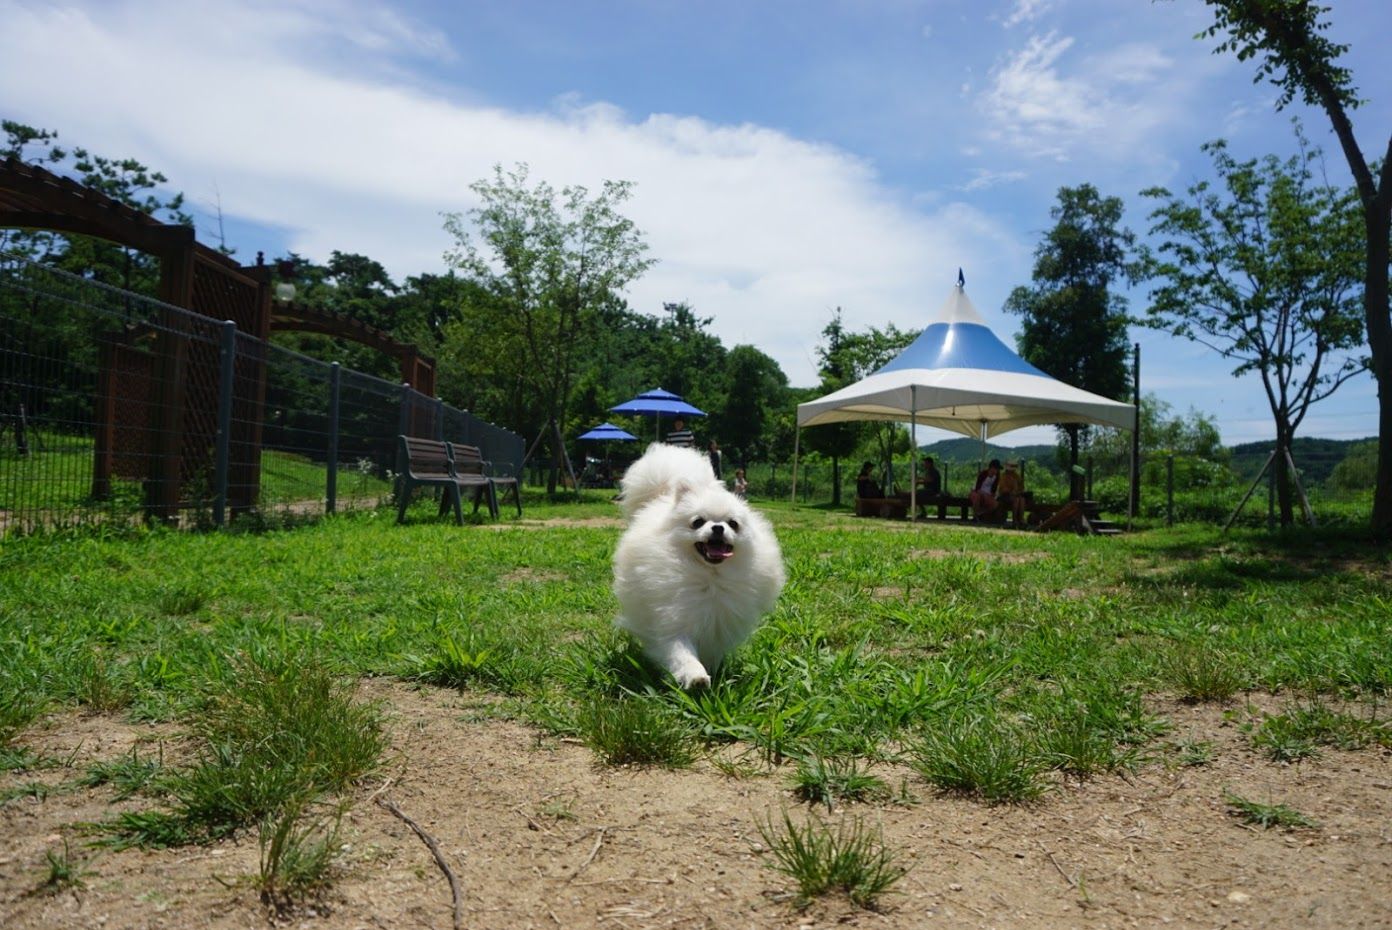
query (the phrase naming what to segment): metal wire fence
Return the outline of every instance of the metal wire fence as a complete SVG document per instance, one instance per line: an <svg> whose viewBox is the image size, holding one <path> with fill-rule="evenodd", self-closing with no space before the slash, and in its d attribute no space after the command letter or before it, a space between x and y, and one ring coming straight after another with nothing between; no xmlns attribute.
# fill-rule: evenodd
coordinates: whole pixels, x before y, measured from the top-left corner
<svg viewBox="0 0 1392 930"><path fill-rule="evenodd" d="M152 517L178 526L210 526L239 521L312 516L341 509L380 505L393 495L398 433L478 445L497 475L518 475L524 452L523 438L410 388L296 353L216 320L0 252L0 534L94 522L127 522Z"/></svg>

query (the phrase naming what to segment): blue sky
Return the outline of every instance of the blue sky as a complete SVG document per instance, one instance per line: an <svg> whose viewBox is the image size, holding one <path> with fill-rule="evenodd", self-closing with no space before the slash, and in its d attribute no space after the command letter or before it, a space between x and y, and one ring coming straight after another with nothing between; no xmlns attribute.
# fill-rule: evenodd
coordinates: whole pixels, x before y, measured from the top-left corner
<svg viewBox="0 0 1392 930"><path fill-rule="evenodd" d="M1274 112L1275 88L1252 83L1253 69L1193 38L1210 19L1198 0L776 0L736 2L368 2L364 0L67 0L0 0L0 115L61 132L63 141L158 166L191 199L204 241L214 241L219 201L228 240L243 260L288 249L322 260L335 248L378 257L397 276L442 270L447 241L438 214L474 205L468 183L521 160L556 186L622 177L638 184L627 211L647 234L657 265L627 294L635 309L656 313L664 300L688 300L728 345L752 343L778 360L795 385L813 384L819 333L838 306L850 326L923 327L942 304L962 266L971 298L1007 342L1018 324L999 310L1011 288L1029 281L1033 253L1059 186L1090 182L1127 203L1127 225L1144 234L1147 208L1138 191L1156 184L1179 190L1209 173L1198 145L1223 136L1239 158L1293 151L1289 113L1303 115L1309 136L1327 150L1330 178L1346 183L1347 171L1321 113ZM1202 347L1139 329L1144 386L1180 411L1192 407L1215 417L1229 444L1272 434L1262 388ZM1332 38L1353 45L1346 59L1368 103L1354 117L1364 150L1382 151L1392 122L1392 65L1383 48L1392 18L1387 0L1336 0ZM1313 410L1302 434L1354 439L1376 433L1376 387L1365 376ZM1051 431L1034 428L1005 436L1005 442L1048 441Z"/></svg>

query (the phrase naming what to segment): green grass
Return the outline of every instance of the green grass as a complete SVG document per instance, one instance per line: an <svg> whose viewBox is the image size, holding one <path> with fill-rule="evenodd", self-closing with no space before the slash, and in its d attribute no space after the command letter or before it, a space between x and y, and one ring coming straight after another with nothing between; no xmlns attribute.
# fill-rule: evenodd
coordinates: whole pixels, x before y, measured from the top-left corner
<svg viewBox="0 0 1392 930"><path fill-rule="evenodd" d="M298 651L267 653L238 660L209 685L208 694L191 716L191 728L198 742L192 762L161 777L161 785L172 801L169 811L128 812L105 824L110 846L168 846L215 839L269 818L282 817L321 794L339 794L375 768L385 747L378 707L355 700L355 686L310 652Z"/></svg>
<svg viewBox="0 0 1392 930"><path fill-rule="evenodd" d="M528 492L523 527L456 526L427 512L403 527L388 513L350 513L287 531L193 534L146 528L110 534L101 527L5 540L0 551L0 756L24 767L24 735L42 715L73 709L178 725L194 736L195 762L155 778L168 806L125 815L141 842L185 841L257 825L310 783L330 797L366 770L362 761L314 775L264 764L267 749L299 759L320 738L373 758L382 740L368 716L356 716L347 736L317 712L307 721L277 710L315 682L325 706L352 708L350 683L370 675L502 695L501 708L552 733L583 738L606 762L668 765L725 743L766 768L828 759L853 766L909 758L928 783L993 802L1030 800L1061 778L1127 771L1158 755L1165 722L1146 713L1160 699L1222 700L1250 690L1310 695L1369 721L1392 687L1389 554L1348 529L1280 534L1187 525L1106 539L858 520L844 512L762 503L779 533L791 579L773 615L699 693L679 692L614 628L610 557L619 533L609 492L589 492L553 505ZM681 735L673 747L657 747L661 733ZM308 678L286 672L298 655Z"/></svg>
<svg viewBox="0 0 1392 930"><path fill-rule="evenodd" d="M793 794L804 802L825 804L830 811L838 801L870 801L883 800L891 796L888 784L880 777L864 771L860 761L854 758L842 759L815 756L799 761L792 777Z"/></svg>
<svg viewBox="0 0 1392 930"><path fill-rule="evenodd" d="M579 715L578 728L585 741L606 764L613 766L631 765L681 768L691 765L697 754L695 735L687 725L658 702L636 698L614 700L598 700L585 707Z"/></svg>
<svg viewBox="0 0 1392 930"><path fill-rule="evenodd" d="M1250 800L1230 792L1224 792L1224 798L1232 814L1246 823L1267 828L1278 826L1289 828L1306 827L1316 827L1317 823L1296 810L1284 804L1276 803L1263 803Z"/></svg>
<svg viewBox="0 0 1392 930"><path fill-rule="evenodd" d="M263 820L259 826L258 841L260 856L256 884L265 903L282 912L299 901L320 893L329 886L340 852L340 827L344 810L341 806L323 813L315 813L307 804L297 803L288 806Z"/></svg>
<svg viewBox="0 0 1392 930"><path fill-rule="evenodd" d="M46 875L39 889L45 893L54 894L66 890L79 890L85 887L85 878L91 871L88 861L73 854L68 840L64 837L61 848L48 849L45 853Z"/></svg>
<svg viewBox="0 0 1392 930"><path fill-rule="evenodd" d="M908 870L896 861L896 854L885 846L879 828L869 828L861 817L844 818L834 828L812 814L800 825L784 810L780 825L771 819L759 823L759 831L772 857L771 867L793 878L798 886L798 904L805 906L816 898L831 892L842 892L857 906L873 909L879 900Z"/></svg>
<svg viewBox="0 0 1392 930"><path fill-rule="evenodd" d="M1345 750L1356 750L1373 746L1392 747L1392 724L1373 717L1339 712L1319 700L1293 706L1281 714L1267 717L1251 736L1252 745L1264 751L1273 761L1290 762L1316 757L1323 745Z"/></svg>

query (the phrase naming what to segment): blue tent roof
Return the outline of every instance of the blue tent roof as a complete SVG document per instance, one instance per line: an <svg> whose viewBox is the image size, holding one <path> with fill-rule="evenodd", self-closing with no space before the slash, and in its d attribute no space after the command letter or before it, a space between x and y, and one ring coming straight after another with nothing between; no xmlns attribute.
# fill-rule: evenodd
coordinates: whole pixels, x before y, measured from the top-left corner
<svg viewBox="0 0 1392 930"><path fill-rule="evenodd" d="M947 369L952 368L1000 371L1048 377L1045 373L1028 363L1009 348L984 324L965 322L938 322L929 326L902 352L878 371L885 372L908 369Z"/></svg>

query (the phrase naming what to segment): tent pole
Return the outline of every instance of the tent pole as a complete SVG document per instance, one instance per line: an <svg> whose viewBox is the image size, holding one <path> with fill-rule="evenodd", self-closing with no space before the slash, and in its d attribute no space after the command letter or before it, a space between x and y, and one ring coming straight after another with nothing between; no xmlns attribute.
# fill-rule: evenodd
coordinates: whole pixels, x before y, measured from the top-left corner
<svg viewBox="0 0 1392 930"><path fill-rule="evenodd" d="M918 449L916 437L916 385L911 385L911 448L910 471L910 506L909 519L911 523L917 518L916 492L916 468L918 453Z"/></svg>
<svg viewBox="0 0 1392 930"><path fill-rule="evenodd" d="M981 452L979 464L979 471L985 469L987 458L987 421L983 418L980 422L979 437L980 435Z"/></svg>
<svg viewBox="0 0 1392 930"><path fill-rule="evenodd" d="M796 501L797 479L800 436L800 426L795 426L795 442L793 466L792 470L791 495L790 503L795 507Z"/></svg>

